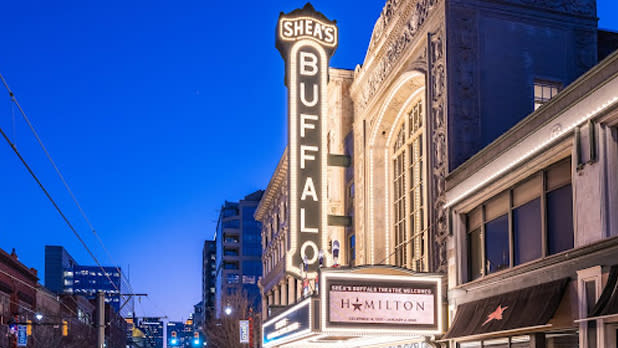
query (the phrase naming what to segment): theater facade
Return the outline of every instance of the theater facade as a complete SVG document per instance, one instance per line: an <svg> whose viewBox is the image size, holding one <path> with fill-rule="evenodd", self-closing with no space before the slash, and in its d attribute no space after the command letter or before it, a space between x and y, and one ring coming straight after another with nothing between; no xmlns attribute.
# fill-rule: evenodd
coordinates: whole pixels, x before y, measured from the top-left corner
<svg viewBox="0 0 618 348"><path fill-rule="evenodd" d="M542 264L570 263L571 251L581 240L576 229L593 227L574 215L571 238L568 231L568 215L561 224L548 226L547 210L559 201L561 211L577 200L575 165L564 144L541 161L532 161L530 151L547 152L557 143L544 143L555 133L556 139L577 138L576 133L597 139L602 135L589 131L580 111L549 133L533 133L575 107L613 108L612 99L595 89L612 82L615 57L596 64L608 50L596 27L595 0L388 0L376 22L363 63L352 70L329 68L330 59L341 45L337 23L309 5L281 15L276 28L276 46L283 58L288 96L288 143L254 216L262 223L263 275L259 283L263 296L263 347L279 347L589 347L580 334L591 321L601 328L602 322L575 315L571 306L579 297L572 279L589 267L569 266L544 276ZM538 198L542 232L517 235L513 225L540 228L524 217L516 221L517 207ZM523 189L491 186L505 174L511 175L519 165L526 169L506 181L516 186L530 175L538 180ZM600 266L597 295L615 278L608 263ZM493 250L492 222L497 216L508 231L500 233L501 248ZM614 183L602 189L608 201L618 200ZM501 326L516 308L521 315L512 324ZM520 268L527 276L500 283ZM538 140L528 147L515 146L528 136ZM509 150L509 157L487 171L489 161L497 161ZM594 103L581 97L600 92ZM495 195L500 195L500 203L489 204ZM528 312L540 317L527 322ZM602 219L613 221L608 209ZM611 182L611 173L607 173L603 182ZM607 142L613 132L602 133ZM599 309L599 317L612 311Z"/></svg>

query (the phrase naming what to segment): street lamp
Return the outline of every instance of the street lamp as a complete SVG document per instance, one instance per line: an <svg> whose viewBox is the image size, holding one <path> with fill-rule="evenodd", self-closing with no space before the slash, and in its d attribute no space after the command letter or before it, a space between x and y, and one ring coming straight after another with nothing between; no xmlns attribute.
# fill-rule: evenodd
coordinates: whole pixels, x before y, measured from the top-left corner
<svg viewBox="0 0 618 348"><path fill-rule="evenodd" d="M41 321L43 319L43 315L41 313L37 313L35 314L35 318L37 321Z"/></svg>
<svg viewBox="0 0 618 348"><path fill-rule="evenodd" d="M224 310L225 314L229 316L229 314L230 316L232 312L232 308L230 306L226 306Z"/></svg>

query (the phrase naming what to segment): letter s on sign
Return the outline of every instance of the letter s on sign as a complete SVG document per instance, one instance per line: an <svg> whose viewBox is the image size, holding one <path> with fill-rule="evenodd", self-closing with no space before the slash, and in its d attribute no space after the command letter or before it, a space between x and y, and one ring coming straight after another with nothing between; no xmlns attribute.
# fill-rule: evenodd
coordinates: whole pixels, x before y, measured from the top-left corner
<svg viewBox="0 0 618 348"><path fill-rule="evenodd" d="M283 35L285 37L291 37L293 34L293 23L289 21L284 21L283 24L283 30L284 28Z"/></svg>

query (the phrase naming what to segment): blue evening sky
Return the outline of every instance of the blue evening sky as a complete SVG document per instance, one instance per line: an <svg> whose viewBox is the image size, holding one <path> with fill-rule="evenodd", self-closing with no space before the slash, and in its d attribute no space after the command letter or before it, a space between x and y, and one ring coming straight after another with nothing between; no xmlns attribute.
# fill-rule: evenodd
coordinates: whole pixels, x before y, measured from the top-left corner
<svg viewBox="0 0 618 348"><path fill-rule="evenodd" d="M0 126L8 134L103 264L120 264L126 272L129 264L134 291L149 293L150 298L137 306L137 315L168 315L172 320L186 318L201 297L201 251L203 241L213 235L218 210L224 200L236 200L266 186L286 143L286 90L283 84L283 62L274 46L274 29L280 11L288 12L305 4L300 1L88 1L53 1L28 0L4 2L0 16L1 43L0 72L4 75L111 253L110 260L85 223L2 87L0 91ZM14 247L23 263L38 270L43 282L45 244L63 245L81 264L94 264L5 142L0 138L0 248L9 252ZM379 15L385 0L313 0L315 8L339 22L340 45L330 65L350 69L362 62L375 21ZM616 0L598 0L599 27L618 30Z"/></svg>

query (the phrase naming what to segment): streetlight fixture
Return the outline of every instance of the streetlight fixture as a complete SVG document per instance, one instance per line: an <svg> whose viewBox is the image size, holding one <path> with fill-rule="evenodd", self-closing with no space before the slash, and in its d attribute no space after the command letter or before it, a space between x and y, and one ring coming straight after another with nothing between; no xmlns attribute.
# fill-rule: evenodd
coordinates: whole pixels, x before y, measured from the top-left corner
<svg viewBox="0 0 618 348"><path fill-rule="evenodd" d="M230 316L232 312L232 308L230 306L226 306L224 310L225 314L229 316L229 314Z"/></svg>
<svg viewBox="0 0 618 348"><path fill-rule="evenodd" d="M37 313L35 314L35 318L37 321L41 321L43 318L43 314L39 313Z"/></svg>

